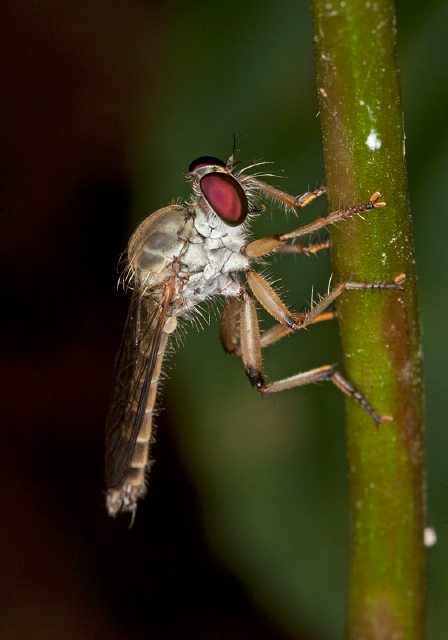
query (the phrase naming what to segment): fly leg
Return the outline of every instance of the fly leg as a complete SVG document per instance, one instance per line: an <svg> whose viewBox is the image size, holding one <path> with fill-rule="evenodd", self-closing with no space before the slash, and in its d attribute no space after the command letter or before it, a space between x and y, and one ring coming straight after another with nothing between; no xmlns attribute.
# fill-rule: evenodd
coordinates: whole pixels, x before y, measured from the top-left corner
<svg viewBox="0 0 448 640"><path fill-rule="evenodd" d="M320 217L310 224L301 227L291 232L282 234L277 234L249 242L245 247L244 252L247 256L255 258L263 256L279 248L288 240L311 234L334 223L341 221L370 210L383 208L387 205L383 202L379 202L381 195L376 191L371 197L368 203L360 204L350 207L332 212L326 217Z"/></svg>
<svg viewBox="0 0 448 640"><path fill-rule="evenodd" d="M332 366L328 365L292 376L272 383L265 383L262 367L262 342L255 303L246 289L242 289L239 298L233 298L226 306L221 334L224 346L231 353L241 353L243 364L252 386L264 393L273 393L304 385L327 380L331 382L347 395L355 399L377 424L391 421L391 416L380 416L364 396ZM338 285L306 314L292 314L265 279L250 269L247 273L248 283L255 297L266 309L286 330L283 334L276 328L264 341L263 347L290 332L303 328L320 319L325 319L325 309L344 291L351 289L367 290L376 289L387 289L400 290L405 278L403 273L390 283L373 283L343 282ZM334 312L328 312L330 318Z"/></svg>
<svg viewBox="0 0 448 640"><path fill-rule="evenodd" d="M240 337L240 322L241 300L235 297L228 297L222 314L220 328L220 336L222 344L226 352L233 355L241 356ZM267 347L293 332L293 329L283 324L279 323L260 333L260 340L261 348ZM314 324L335 318L337 315L336 309L330 309L316 316L310 323ZM296 313L294 316L298 325L304 321L306 313Z"/></svg>
<svg viewBox="0 0 448 640"><path fill-rule="evenodd" d="M262 368L261 343L257 315L254 301L246 291L242 296L241 308L240 325L241 355L246 372L252 385L262 393L273 393L293 388L323 381L330 381L347 395L354 398L371 417L376 424L391 422L391 416L380 416L364 396L330 364L271 383L266 383L263 376Z"/></svg>
<svg viewBox="0 0 448 640"><path fill-rule="evenodd" d="M283 203L296 214L296 209L305 207L317 198L326 192L326 187L322 185L311 191L305 193L300 196L292 196L276 188L269 184L263 182L254 177L241 174L240 179L243 184L249 185L254 188L261 191L272 198Z"/></svg>
<svg viewBox="0 0 448 640"><path fill-rule="evenodd" d="M240 356L241 354L240 343L240 319L242 302L241 297L228 296L221 316L220 329L220 337L223 348L229 354Z"/></svg>
<svg viewBox="0 0 448 640"><path fill-rule="evenodd" d="M348 396L353 397L377 424L392 422L392 416L380 416L368 401L352 384L330 365L326 365L319 368L297 374L279 381L274 382L265 386L262 390L265 393L272 393L323 381L330 381L339 389Z"/></svg>
<svg viewBox="0 0 448 640"><path fill-rule="evenodd" d="M279 296L264 278L252 270L248 270L246 274L248 283L253 293L257 299L262 305L280 324L285 326L291 331L304 328L314 322L323 315L326 310L344 291L351 290L402 290L402 285L406 278L405 274L401 274L395 278L393 282L384 282L372 283L349 281L345 281L338 284L326 295L321 298L309 311L303 314L295 314L290 312Z"/></svg>
<svg viewBox="0 0 448 640"><path fill-rule="evenodd" d="M337 297L341 295L344 291L351 290L395 290L400 291L406 278L405 274L401 274L395 278L393 282L383 282L371 283L347 281L338 284L326 295L321 298L309 311L304 314L302 318L297 321L299 328L304 328L315 321L315 319L321 315L327 307L333 303Z"/></svg>
<svg viewBox="0 0 448 640"><path fill-rule="evenodd" d="M272 344L279 340L283 337L292 333L294 330L289 327L282 324L277 324L260 334L261 347L263 348ZM309 324L315 324L324 321L333 319L338 316L336 309L330 309L315 317ZM306 313L296 313L294 315L296 320L296 324L301 325L305 318Z"/></svg>
<svg viewBox="0 0 448 640"><path fill-rule="evenodd" d="M277 253L294 253L308 255L315 254L319 251L329 248L331 245L331 241L329 237L326 240L303 244L286 244L280 245L277 249Z"/></svg>

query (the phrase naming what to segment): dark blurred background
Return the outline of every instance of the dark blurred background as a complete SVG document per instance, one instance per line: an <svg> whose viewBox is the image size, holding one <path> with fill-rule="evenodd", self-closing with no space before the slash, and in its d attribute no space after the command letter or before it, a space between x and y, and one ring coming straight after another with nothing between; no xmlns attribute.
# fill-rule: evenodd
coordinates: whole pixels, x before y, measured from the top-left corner
<svg viewBox="0 0 448 640"><path fill-rule="evenodd" d="M148 497L140 507L132 530L126 517L113 521L105 514L102 477L103 429L112 383L112 371L126 312L126 297L116 286L118 259L137 220L176 198L190 195L183 176L191 160L200 155L230 156L235 133L240 161L271 160L277 185L295 195L324 181L313 65L311 21L308 3L256 1L226 3L58 0L1 3L0 227L2 360L0 466L0 637L7 639L184 639L331 640L342 637L348 568L348 522L342 397L335 389L323 385L263 398L251 389L239 362L225 356L219 343L216 313L200 332L193 326L170 360ZM430 639L445 637L448 626L448 450L446 370L448 179L447 2L399 0L397 10L408 162L419 280L426 376L429 522L438 532L438 544L429 551ZM327 323L270 348L264 360L271 379L340 360L337 326ZM272 258L271 276L281 279L287 302L301 308L311 299L311 289L325 291L331 271L329 256ZM255 221L255 235L295 228L278 210ZM326 210L320 201L301 218L308 221Z"/></svg>

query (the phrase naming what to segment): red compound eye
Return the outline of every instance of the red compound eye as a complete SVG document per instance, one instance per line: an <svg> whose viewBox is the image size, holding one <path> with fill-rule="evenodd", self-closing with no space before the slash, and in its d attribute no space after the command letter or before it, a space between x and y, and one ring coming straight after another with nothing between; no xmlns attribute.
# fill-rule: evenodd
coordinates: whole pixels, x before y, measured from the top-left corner
<svg viewBox="0 0 448 640"><path fill-rule="evenodd" d="M200 184L201 190L206 200L219 217L230 226L237 226L243 223L248 213L248 203L246 195L242 187L232 175L219 172L212 172L207 174L201 179Z"/></svg>

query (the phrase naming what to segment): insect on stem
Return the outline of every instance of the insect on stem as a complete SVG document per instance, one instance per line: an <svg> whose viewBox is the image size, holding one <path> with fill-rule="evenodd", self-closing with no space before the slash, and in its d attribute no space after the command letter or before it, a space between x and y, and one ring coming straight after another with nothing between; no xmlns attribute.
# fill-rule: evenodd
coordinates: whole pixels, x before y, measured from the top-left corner
<svg viewBox="0 0 448 640"><path fill-rule="evenodd" d="M275 290L256 270L257 259L273 252L310 254L328 248L329 240L299 245L287 244L290 240L309 235L339 221L386 206L376 191L367 202L333 212L295 230L248 242L250 212L261 210L256 201L257 195L264 194L294 210L305 207L326 191L323 186L299 196L291 196L235 168L232 158L226 163L212 156L202 156L190 164L188 176L192 185L193 197L186 203L169 205L148 216L137 228L128 244L124 280L132 293L123 341L117 362L114 391L106 431L105 476L107 488L106 501L108 512L113 516L120 512L131 512L131 527L134 521L138 501L146 495L148 474L152 463L149 451L155 440L153 421L163 360L169 340L176 331L179 316L189 316L204 301L220 295L226 300L221 323L221 340L226 352L240 356L251 385L261 393L272 393L324 380L330 381L367 411L376 424L390 421L390 416L381 416L370 404L363 394L331 366L327 365L271 383L265 382L262 364L262 348L293 332L337 315L332 306L342 292L348 290L385 289L400 290L405 278L404 273L385 283L340 282L305 313L292 313ZM262 335L259 330L256 300L264 307L277 323Z"/></svg>

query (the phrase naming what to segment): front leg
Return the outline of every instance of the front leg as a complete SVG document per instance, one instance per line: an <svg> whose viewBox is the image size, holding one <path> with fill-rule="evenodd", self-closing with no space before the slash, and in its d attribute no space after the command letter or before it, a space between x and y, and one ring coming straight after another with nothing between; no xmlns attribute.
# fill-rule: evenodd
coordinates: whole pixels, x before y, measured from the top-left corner
<svg viewBox="0 0 448 640"><path fill-rule="evenodd" d="M240 179L243 184L249 185L276 200L282 203L296 214L296 209L302 208L308 205L318 197L325 193L326 193L326 187L322 185L311 191L305 193L300 196L292 196L267 183L263 182L252 176L247 176L243 174L240 174Z"/></svg>

